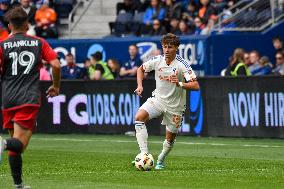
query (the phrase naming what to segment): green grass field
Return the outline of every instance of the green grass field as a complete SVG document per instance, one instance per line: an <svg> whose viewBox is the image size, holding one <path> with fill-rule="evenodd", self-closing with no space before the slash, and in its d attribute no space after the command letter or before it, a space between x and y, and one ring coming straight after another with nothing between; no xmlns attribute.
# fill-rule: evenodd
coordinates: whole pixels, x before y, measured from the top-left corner
<svg viewBox="0 0 284 189"><path fill-rule="evenodd" d="M173 150L167 160L167 170L159 171L140 172L130 165L138 151L135 137L121 136L87 135L34 135L28 149L23 156L24 164L24 180L35 189L91 189L95 188L106 189L146 189L179 189L183 188L226 189L230 188L249 189L269 188L274 189L284 189L284 140L268 139L255 139L203 138L179 136ZM12 189L12 182L7 161L7 153L5 153L4 161L0 166L0 189ZM150 151L156 159L161 149L163 137L150 136L149 141Z"/></svg>

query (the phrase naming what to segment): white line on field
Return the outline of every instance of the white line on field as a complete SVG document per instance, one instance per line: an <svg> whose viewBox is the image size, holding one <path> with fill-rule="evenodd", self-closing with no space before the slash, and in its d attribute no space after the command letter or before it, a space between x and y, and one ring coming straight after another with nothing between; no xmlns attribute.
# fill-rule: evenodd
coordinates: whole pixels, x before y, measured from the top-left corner
<svg viewBox="0 0 284 189"><path fill-rule="evenodd" d="M136 143L136 140L131 141L127 140L115 140L97 139L77 139L59 138L40 138L35 137L31 138L34 140L53 141L63 141L82 142L105 142L124 143ZM191 142L175 142L179 144L190 145L200 145L219 146L233 146L250 147L269 148L284 148L284 146L272 145L265 145L247 144L233 144L215 143L209 143ZM148 143L159 144L160 144L164 141L148 141Z"/></svg>

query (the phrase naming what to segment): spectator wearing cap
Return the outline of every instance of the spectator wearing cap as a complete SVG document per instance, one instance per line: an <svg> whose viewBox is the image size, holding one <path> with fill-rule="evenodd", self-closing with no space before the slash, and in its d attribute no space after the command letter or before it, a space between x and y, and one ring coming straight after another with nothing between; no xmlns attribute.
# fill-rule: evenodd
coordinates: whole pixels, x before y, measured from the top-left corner
<svg viewBox="0 0 284 189"><path fill-rule="evenodd" d="M120 69L120 76L122 77L131 78L135 78L136 76L138 67L141 66L142 62L139 55L138 51L138 47L134 44L133 44L128 47L129 56L130 56L128 61L123 64Z"/></svg>
<svg viewBox="0 0 284 189"><path fill-rule="evenodd" d="M65 56L65 60L67 64L67 65L62 67L61 70L61 78L64 79L80 79L82 76L82 69L75 64L77 63L75 63L73 54L69 53Z"/></svg>
<svg viewBox="0 0 284 189"><path fill-rule="evenodd" d="M272 70L273 74L278 75L284 75L284 52L282 51L278 51L280 52L277 52L275 56L276 60L276 66L274 70L273 71Z"/></svg>
<svg viewBox="0 0 284 189"><path fill-rule="evenodd" d="M107 63L102 60L102 53L98 51L97 52L91 55L91 64L89 68L89 76L91 80L113 80L114 78L114 77L110 69L107 64Z"/></svg>

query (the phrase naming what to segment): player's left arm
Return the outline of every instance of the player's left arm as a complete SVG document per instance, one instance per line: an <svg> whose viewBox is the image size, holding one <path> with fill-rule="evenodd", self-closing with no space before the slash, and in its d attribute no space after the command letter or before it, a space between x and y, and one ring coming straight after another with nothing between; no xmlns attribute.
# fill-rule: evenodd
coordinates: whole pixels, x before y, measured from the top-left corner
<svg viewBox="0 0 284 189"><path fill-rule="evenodd" d="M171 83L175 83L177 86L181 87L186 90L198 90L200 89L199 84L197 80L197 78L194 72L191 68L192 67L187 68L183 67L182 70L182 78L184 79L180 80L178 76L179 74L177 70L176 73L170 76L170 81Z"/></svg>
<svg viewBox="0 0 284 189"><path fill-rule="evenodd" d="M194 72L190 66L188 69L183 69L182 73L183 77L183 81L179 81L178 86L179 86L186 90L199 90L200 88L199 83L198 83L196 74Z"/></svg>
<svg viewBox="0 0 284 189"><path fill-rule="evenodd" d="M183 89L190 90L199 90L200 88L199 84L197 80L193 80L195 81L183 82L179 82L179 86L183 88Z"/></svg>

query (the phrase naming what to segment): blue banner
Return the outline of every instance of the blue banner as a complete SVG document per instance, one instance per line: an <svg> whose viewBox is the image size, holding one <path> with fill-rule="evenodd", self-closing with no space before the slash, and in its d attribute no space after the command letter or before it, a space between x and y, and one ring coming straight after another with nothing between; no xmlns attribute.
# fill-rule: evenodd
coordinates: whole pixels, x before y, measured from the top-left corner
<svg viewBox="0 0 284 189"><path fill-rule="evenodd" d="M97 51L103 52L103 58L105 61L110 58L114 58L118 60L121 65L129 59L128 49L128 45L135 44L138 46L140 55L142 60L145 61L150 58L155 50L160 49L161 51L160 37L153 37L149 38L108 38L104 39L82 40L51 40L49 41L51 45L59 55L62 59L63 64L64 62L63 56L70 52L75 56L77 63L83 63L86 58L90 56ZM195 38L189 37L185 37L181 38L181 44L177 53L185 59L191 63L192 67L198 75L202 76L206 74L210 74L210 68L208 67L209 57L209 41L207 37L200 36Z"/></svg>

